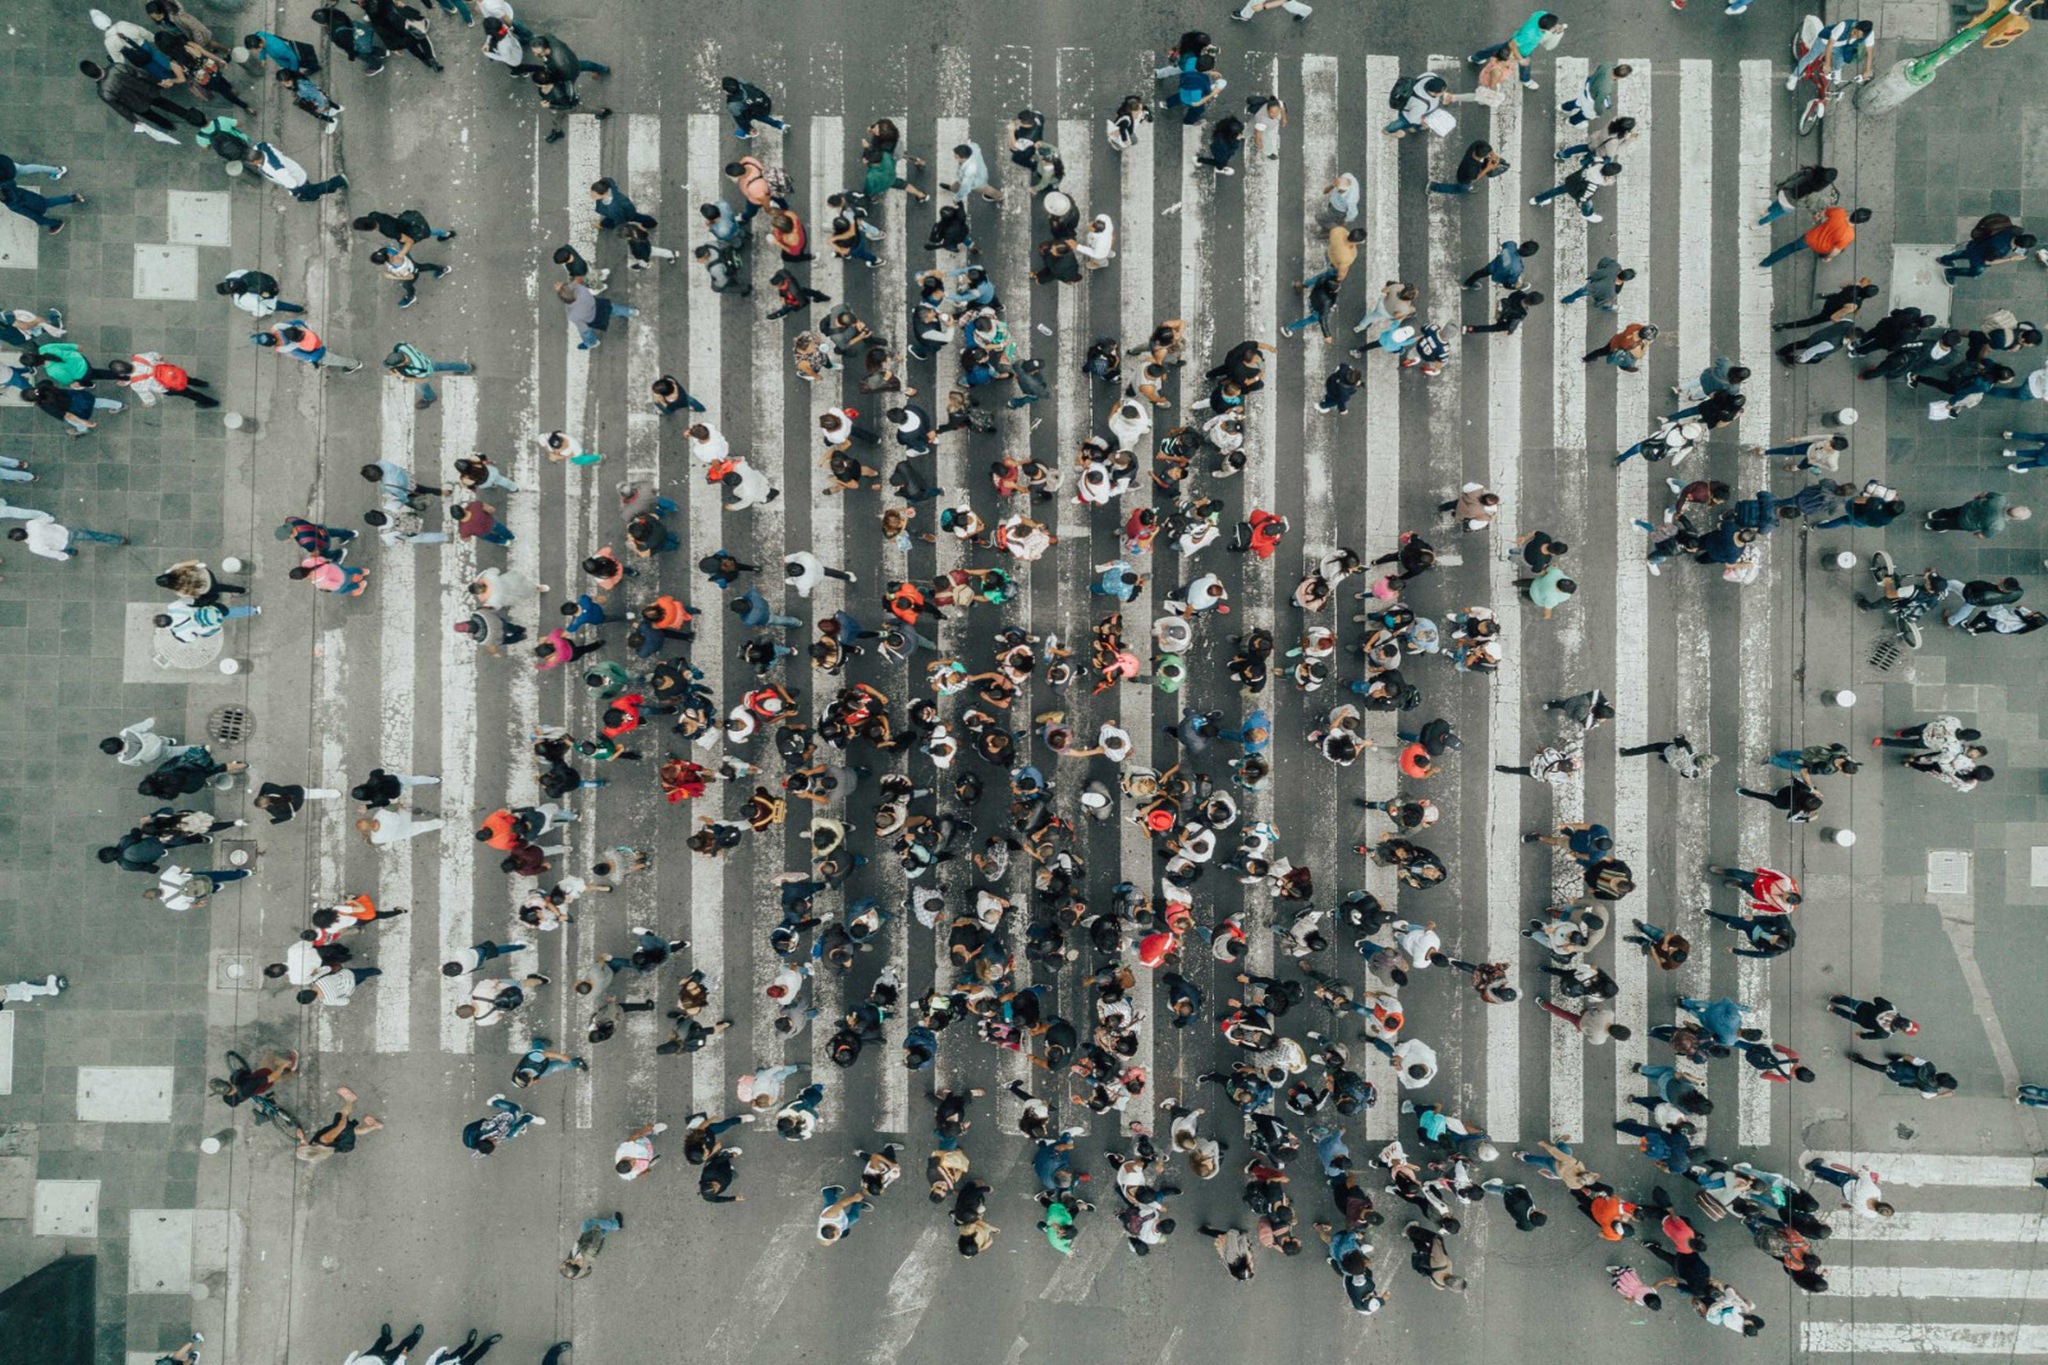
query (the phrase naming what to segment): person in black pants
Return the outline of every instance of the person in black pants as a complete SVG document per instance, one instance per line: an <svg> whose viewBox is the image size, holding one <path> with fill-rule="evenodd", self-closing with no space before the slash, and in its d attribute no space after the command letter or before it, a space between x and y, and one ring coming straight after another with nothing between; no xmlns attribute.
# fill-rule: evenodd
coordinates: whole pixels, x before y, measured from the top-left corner
<svg viewBox="0 0 2048 1365"><path fill-rule="evenodd" d="M1541 291L1516 289L1500 301L1495 321L1491 324L1465 325L1463 330L1466 334L1506 332L1510 334L1515 333L1534 307L1546 301Z"/></svg>

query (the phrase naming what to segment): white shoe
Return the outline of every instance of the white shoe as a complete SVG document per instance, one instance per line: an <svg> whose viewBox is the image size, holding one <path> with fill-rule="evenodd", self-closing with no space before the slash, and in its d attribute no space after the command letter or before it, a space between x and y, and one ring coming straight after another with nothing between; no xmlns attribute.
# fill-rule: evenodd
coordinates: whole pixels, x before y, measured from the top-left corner
<svg viewBox="0 0 2048 1365"><path fill-rule="evenodd" d="M63 179L69 174L69 170L68 166L58 166L49 178L52 183ZM195 1333L195 1340L199 1339Z"/></svg>
<svg viewBox="0 0 2048 1365"><path fill-rule="evenodd" d="M1594 214L1592 215L1584 215L1584 221L1588 223L1599 223L1605 220L1602 215Z"/></svg>
<svg viewBox="0 0 2048 1365"><path fill-rule="evenodd" d="M666 1122L657 1122L653 1127L653 1133L658 1134L664 1133L668 1130L669 1126Z"/></svg>
<svg viewBox="0 0 2048 1365"><path fill-rule="evenodd" d="M547 1122L545 1117L537 1115L529 1115L532 1124L539 1126L545 1126Z"/></svg>

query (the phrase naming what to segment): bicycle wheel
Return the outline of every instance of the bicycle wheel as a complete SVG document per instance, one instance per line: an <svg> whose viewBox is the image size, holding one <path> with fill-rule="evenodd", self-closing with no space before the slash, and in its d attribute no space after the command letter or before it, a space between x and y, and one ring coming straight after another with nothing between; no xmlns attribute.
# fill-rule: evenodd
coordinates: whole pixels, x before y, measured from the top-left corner
<svg viewBox="0 0 2048 1365"><path fill-rule="evenodd" d="M296 1145L303 1140L304 1132L303 1126L292 1112L272 1099L259 1116L271 1123L290 1142Z"/></svg>
<svg viewBox="0 0 2048 1365"><path fill-rule="evenodd" d="M230 1077L250 1069L246 1060L239 1052L231 1049L224 1052L224 1059L228 1067Z"/></svg>
<svg viewBox="0 0 2048 1365"><path fill-rule="evenodd" d="M1825 114L1826 104L1824 99L1817 97L1807 103L1802 113L1798 128L1799 135L1803 136L1809 134L1819 125Z"/></svg>

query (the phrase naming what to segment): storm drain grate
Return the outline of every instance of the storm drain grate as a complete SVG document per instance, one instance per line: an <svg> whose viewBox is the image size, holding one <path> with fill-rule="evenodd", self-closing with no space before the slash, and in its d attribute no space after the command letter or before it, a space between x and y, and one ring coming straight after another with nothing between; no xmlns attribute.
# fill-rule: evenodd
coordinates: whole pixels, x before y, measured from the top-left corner
<svg viewBox="0 0 2048 1365"><path fill-rule="evenodd" d="M230 704L216 708L206 722L206 731L212 740L221 744L245 744L253 732L253 716L246 707Z"/></svg>

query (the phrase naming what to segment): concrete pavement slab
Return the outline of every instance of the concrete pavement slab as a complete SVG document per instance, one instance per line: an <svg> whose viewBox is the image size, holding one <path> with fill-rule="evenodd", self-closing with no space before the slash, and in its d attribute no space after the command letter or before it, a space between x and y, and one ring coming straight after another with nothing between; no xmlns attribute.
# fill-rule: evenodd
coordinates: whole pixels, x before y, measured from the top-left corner
<svg viewBox="0 0 2048 1365"><path fill-rule="evenodd" d="M174 1069L166 1066L80 1066L77 1078L77 1118L82 1122L119 1123L168 1123L172 1120Z"/></svg>
<svg viewBox="0 0 2048 1365"><path fill-rule="evenodd" d="M99 1234L99 1206L101 1182L97 1180L42 1179L35 1183L32 1226L35 1235L41 1237L96 1238Z"/></svg>

